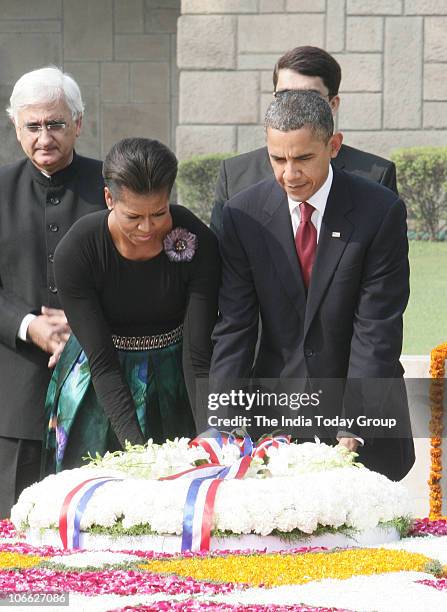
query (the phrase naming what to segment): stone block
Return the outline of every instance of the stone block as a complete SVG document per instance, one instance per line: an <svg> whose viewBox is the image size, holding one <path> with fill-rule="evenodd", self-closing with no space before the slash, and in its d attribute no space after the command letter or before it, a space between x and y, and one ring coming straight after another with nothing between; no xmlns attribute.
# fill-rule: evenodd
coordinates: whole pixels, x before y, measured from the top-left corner
<svg viewBox="0 0 447 612"><path fill-rule="evenodd" d="M328 3L326 17L326 50L331 53L343 51L344 49L345 33L345 0L333 0Z"/></svg>
<svg viewBox="0 0 447 612"><path fill-rule="evenodd" d="M286 0L286 11L291 12L305 13L310 12L326 12L326 0Z"/></svg>
<svg viewBox="0 0 447 612"><path fill-rule="evenodd" d="M348 51L382 51L383 37L383 18L379 17L348 17L346 31L346 47Z"/></svg>
<svg viewBox="0 0 447 612"><path fill-rule="evenodd" d="M64 70L72 76L81 87L84 85L99 85L99 62L64 62Z"/></svg>
<svg viewBox="0 0 447 612"><path fill-rule="evenodd" d="M169 81L169 62L163 62L158 63L152 62L140 62L131 64L130 79L130 97L133 102L146 102L154 104L168 104L170 92Z"/></svg>
<svg viewBox="0 0 447 612"><path fill-rule="evenodd" d="M113 25L112 21L113 7L112 0L96 0L92 2L88 0L78 0L74 2L70 0L64 0L64 19L63 23L64 43L64 60L83 61L89 60L98 61L112 60L113 56Z"/></svg>
<svg viewBox="0 0 447 612"><path fill-rule="evenodd" d="M109 102L120 103L129 101L129 67L128 63L114 62L107 63L105 62L101 64L101 97L103 102Z"/></svg>
<svg viewBox="0 0 447 612"><path fill-rule="evenodd" d="M186 16L180 17L178 24L178 66L182 69L206 69L210 68L233 69L236 65L236 28L237 22L236 17L219 15L203 16Z"/></svg>
<svg viewBox="0 0 447 612"><path fill-rule="evenodd" d="M62 0L33 0L31 3L30 0L0 0L0 14L2 19L50 19L60 19L62 15Z"/></svg>
<svg viewBox="0 0 447 612"><path fill-rule="evenodd" d="M15 130L12 123L6 113L5 111L0 114L0 137L1 141L0 152L0 166L11 163L24 157L23 151L17 140ZM11 87L8 85L0 85L0 105L3 110L9 105L9 100L11 93Z"/></svg>
<svg viewBox="0 0 447 612"><path fill-rule="evenodd" d="M247 13L257 13L258 9L258 4L257 0L182 0L181 5L181 14L187 14L189 13L193 14L200 13L204 14L213 13L232 13L236 14Z"/></svg>
<svg viewBox="0 0 447 612"><path fill-rule="evenodd" d="M209 124L258 123L258 73L245 71L247 72L210 72L206 74L199 72L181 72L180 77L180 108L179 115L181 124Z"/></svg>
<svg viewBox="0 0 447 612"><path fill-rule="evenodd" d="M0 63L0 82L3 84L14 84L17 79L24 74L24 73L49 64L61 65L62 61L61 35L56 33L2 33L0 36L0 57L4 59Z"/></svg>
<svg viewBox="0 0 447 612"><path fill-rule="evenodd" d="M322 47L324 43L324 28L325 16L321 14L281 14L273 16L269 15L238 16L238 53L282 53L287 49L298 45L313 45Z"/></svg>
<svg viewBox="0 0 447 612"><path fill-rule="evenodd" d="M179 93L179 71L176 60L177 56L177 36L170 36L170 81L171 95L178 97Z"/></svg>
<svg viewBox="0 0 447 612"><path fill-rule="evenodd" d="M447 89L446 68L446 64L439 64L424 64L424 77L423 96L424 100L447 100Z"/></svg>
<svg viewBox="0 0 447 612"><path fill-rule="evenodd" d="M338 115L338 129L342 130L372 130L381 128L381 101L382 95L379 93L347 93L342 96L340 108Z"/></svg>
<svg viewBox="0 0 447 612"><path fill-rule="evenodd" d="M413 14L420 15L428 14L430 15L443 14L447 14L447 2L444 0L405 0L405 13L409 15Z"/></svg>
<svg viewBox="0 0 447 612"><path fill-rule="evenodd" d="M243 153L257 149L261 147L265 146L265 134L263 125L256 125L252 126L237 126L237 150L239 153Z"/></svg>
<svg viewBox="0 0 447 612"><path fill-rule="evenodd" d="M268 71L262 71L261 74L261 91L264 92L273 92L273 67L275 66L272 66L272 70Z"/></svg>
<svg viewBox="0 0 447 612"><path fill-rule="evenodd" d="M191 126L179 125L176 130L176 151L178 159L185 159L195 155L199 155L215 153L231 153L236 151L236 128L233 126Z"/></svg>
<svg viewBox="0 0 447 612"><path fill-rule="evenodd" d="M345 134L345 143L351 146L388 158L393 150L404 147L427 146L444 146L447 139L447 130L417 130L354 131Z"/></svg>
<svg viewBox="0 0 447 612"><path fill-rule="evenodd" d="M61 20L50 20L46 21L40 20L12 20L0 21L0 32L8 32L12 33L15 32L19 33L38 32L61 32Z"/></svg>
<svg viewBox="0 0 447 612"><path fill-rule="evenodd" d="M347 0L347 14L368 15L398 15L402 14L402 0Z"/></svg>
<svg viewBox="0 0 447 612"><path fill-rule="evenodd" d="M265 70L270 69L273 74L273 69L280 54L279 53L269 54L264 54L260 53L258 54L239 54L237 57L237 66L238 70Z"/></svg>
<svg viewBox="0 0 447 612"><path fill-rule="evenodd" d="M81 134L76 143L76 150L80 153L87 156L97 158L101 157L100 135L99 126L99 87L85 86L82 91L85 107L85 113L83 118L83 122Z"/></svg>
<svg viewBox="0 0 447 612"><path fill-rule="evenodd" d="M383 127L388 129L393 128L416 128L421 126L422 71L422 60L423 22L421 17L403 17L386 19L385 30L384 75L384 106ZM411 69L409 65L409 58L411 58Z"/></svg>
<svg viewBox="0 0 447 612"><path fill-rule="evenodd" d="M168 59L170 54L170 44L169 35L162 35L150 34L140 35L115 35L115 59L122 61L163 61Z"/></svg>
<svg viewBox="0 0 447 612"><path fill-rule="evenodd" d="M170 139L170 146L174 151L176 146L175 139L176 130L178 123L178 119L179 101L178 97L171 97L170 102L170 124L171 128Z"/></svg>
<svg viewBox="0 0 447 612"><path fill-rule="evenodd" d="M447 17L427 17L424 21L424 57L425 61L447 61Z"/></svg>
<svg viewBox="0 0 447 612"><path fill-rule="evenodd" d="M175 34L177 30L177 20L180 15L179 7L177 8L147 8L145 14L145 31L149 33L171 33Z"/></svg>
<svg viewBox="0 0 447 612"><path fill-rule="evenodd" d="M159 8L173 8L177 9L180 13L181 0L145 0L145 4L146 10L154 8L158 9Z"/></svg>
<svg viewBox="0 0 447 612"><path fill-rule="evenodd" d="M423 105L423 128L447 128L447 102L429 102L425 101Z"/></svg>
<svg viewBox="0 0 447 612"><path fill-rule="evenodd" d="M144 33L144 7L143 0L114 0L114 29L115 33Z"/></svg>
<svg viewBox="0 0 447 612"><path fill-rule="evenodd" d="M169 105L161 104L109 104L105 103L102 108L102 124L103 154L106 154L113 144L125 137L145 137L157 139L164 143L169 143L170 139L170 112Z"/></svg>
<svg viewBox="0 0 447 612"><path fill-rule="evenodd" d="M284 11L285 5L285 0L260 0L259 9L259 13L280 13Z"/></svg>
<svg viewBox="0 0 447 612"><path fill-rule="evenodd" d="M341 92L354 92L358 91L373 92L381 91L382 87L382 58L380 54L359 54L334 55L335 59L340 63L342 70Z"/></svg>
<svg viewBox="0 0 447 612"><path fill-rule="evenodd" d="M263 124L265 116L266 111L270 104L274 99L272 93L262 93L260 99L260 123L262 123Z"/></svg>

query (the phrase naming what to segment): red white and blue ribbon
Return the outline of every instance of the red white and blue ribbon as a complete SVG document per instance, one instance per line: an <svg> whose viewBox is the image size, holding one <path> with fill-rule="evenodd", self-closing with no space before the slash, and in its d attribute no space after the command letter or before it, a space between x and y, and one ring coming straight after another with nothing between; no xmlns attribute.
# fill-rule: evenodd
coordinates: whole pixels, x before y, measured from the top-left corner
<svg viewBox="0 0 447 612"><path fill-rule="evenodd" d="M208 454L210 458L210 464L206 464L163 479L168 480L183 478L193 479L187 493L184 509L181 551L209 551L214 512L214 507L217 490L224 480L243 479L252 462L252 458L257 456L264 457L268 447L272 446L277 447L281 444L289 444L290 438L286 436L270 437L262 441L259 448L254 446L249 434L238 437L232 434L226 435L214 429L210 429L193 440L189 445L202 447ZM223 447L228 444L236 445L239 450L240 458L230 466L221 465L223 454Z"/></svg>
<svg viewBox="0 0 447 612"><path fill-rule="evenodd" d="M59 533L64 549L79 549L80 529L81 520L89 500L97 489L108 482L123 480L115 477L96 477L84 481L71 490L66 496L63 503L59 518Z"/></svg>
<svg viewBox="0 0 447 612"><path fill-rule="evenodd" d="M269 447L278 448L281 444L290 444L290 436L284 435L279 435L277 436L269 436L264 438L254 447L253 451L253 457L257 457L264 458Z"/></svg>

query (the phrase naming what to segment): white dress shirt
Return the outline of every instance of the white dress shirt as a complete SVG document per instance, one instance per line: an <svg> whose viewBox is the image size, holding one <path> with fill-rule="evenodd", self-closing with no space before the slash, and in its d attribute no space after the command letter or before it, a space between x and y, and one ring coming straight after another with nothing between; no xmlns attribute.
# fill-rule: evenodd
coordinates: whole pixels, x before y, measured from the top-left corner
<svg viewBox="0 0 447 612"><path fill-rule="evenodd" d="M322 220L326 206L327 200L331 187L333 179L333 171L330 164L328 175L325 181L318 191L306 201L315 208L314 212L312 213L311 220L317 231L317 244L319 238ZM294 201L288 195L288 201L294 235L295 237L301 219L300 204L302 202Z"/></svg>

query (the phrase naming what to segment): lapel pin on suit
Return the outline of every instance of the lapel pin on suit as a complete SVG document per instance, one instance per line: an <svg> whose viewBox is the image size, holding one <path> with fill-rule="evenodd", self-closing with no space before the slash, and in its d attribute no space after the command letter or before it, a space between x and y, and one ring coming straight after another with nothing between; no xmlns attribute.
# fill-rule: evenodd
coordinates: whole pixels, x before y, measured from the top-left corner
<svg viewBox="0 0 447 612"><path fill-rule="evenodd" d="M339 232L332 232L332 237L335 238L339 238L341 237L341 233Z"/></svg>

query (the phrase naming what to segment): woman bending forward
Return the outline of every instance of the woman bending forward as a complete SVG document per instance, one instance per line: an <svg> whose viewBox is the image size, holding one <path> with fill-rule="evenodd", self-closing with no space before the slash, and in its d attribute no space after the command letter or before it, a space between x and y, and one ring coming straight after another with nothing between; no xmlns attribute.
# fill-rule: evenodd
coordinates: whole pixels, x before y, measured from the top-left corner
<svg viewBox="0 0 447 612"><path fill-rule="evenodd" d="M169 204L169 197L177 172L177 159L168 148L156 140L129 138L115 144L104 161L105 198L108 209L85 216L74 225L57 248L54 261L57 287L64 310L73 333L61 356L50 383L46 404L49 426L45 442L45 474L82 465L82 457L119 449L126 443L143 444L149 437L158 443L177 436L193 436L195 428L191 407L196 408L196 379L207 376L212 349L211 334L217 315L217 298L220 271L217 242L212 232L193 214L183 207Z"/></svg>

